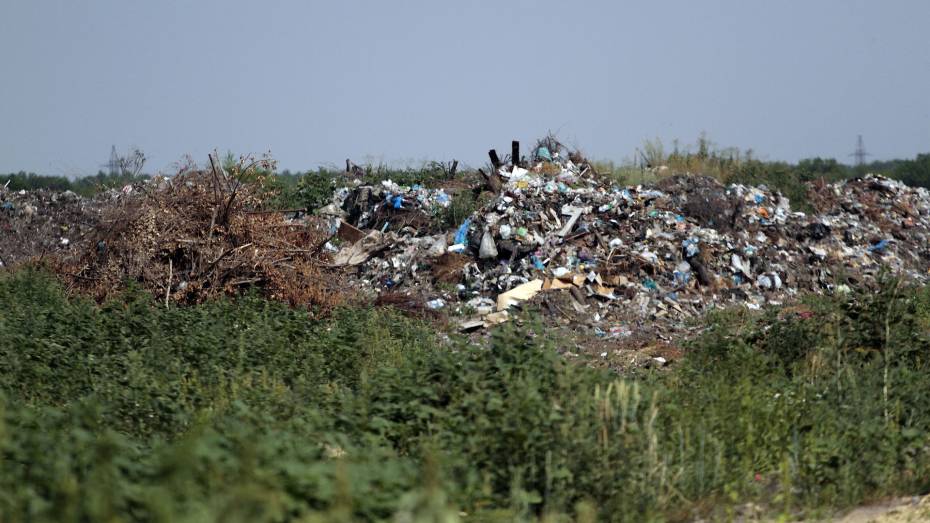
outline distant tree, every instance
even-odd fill
[[[819,179],[824,179],[828,181],[834,181],[848,178],[852,173],[851,169],[847,166],[840,163],[835,158],[824,158],[816,157],[814,158],[804,159],[798,162],[796,170],[799,180],[803,182]]]
[[[930,153],[918,154],[914,160],[907,160],[899,161],[894,167],[891,173],[893,177],[909,185],[930,188]]]
[[[41,176],[34,173],[28,173],[21,171],[17,173],[11,173],[7,175],[0,175],[0,187],[4,186],[10,190],[32,190],[43,189],[59,191],[69,190],[72,188],[71,183],[68,179],[62,176]]]

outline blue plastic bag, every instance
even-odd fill
[[[471,223],[471,219],[467,218],[458,229],[455,235],[454,239],[456,244],[467,244],[467,234]]]
[[[699,244],[699,239],[695,238],[689,238],[681,242],[686,251],[686,257],[690,258],[697,255],[700,251],[698,244]]]
[[[543,263],[539,258],[532,254],[531,259],[535,269],[539,270],[543,270],[545,269],[545,265]]]

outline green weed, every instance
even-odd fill
[[[706,331],[671,372],[643,371],[625,378],[564,361],[554,350],[559,341],[533,322],[503,326],[483,345],[436,336],[430,326],[386,309],[348,309],[323,319],[254,297],[165,310],[144,294],[132,292],[103,306],[65,294],[52,277],[34,271],[0,276],[0,421],[0,512],[5,520],[128,520],[355,521],[554,520],[677,521],[701,516],[725,519],[746,501],[794,519],[885,496],[927,492],[930,475],[930,292],[888,280],[880,292],[809,298],[788,309],[719,311],[708,318]]]

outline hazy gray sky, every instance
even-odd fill
[[[930,149],[930,1],[799,0],[795,1],[423,1],[85,1],[1,0],[0,9],[0,172],[23,170],[70,175],[95,173],[112,147],[140,146],[150,158],[149,168],[166,170],[185,153],[201,161],[213,147],[238,153],[272,151],[281,168],[306,169],[351,158],[391,162],[457,158],[474,165],[484,162],[487,148],[507,149],[513,137],[528,143],[550,130],[597,158],[624,159],[647,137],[692,143],[702,129],[718,144],[753,149],[764,158],[792,160],[821,154],[847,160],[860,132],[876,158],[907,157]]]

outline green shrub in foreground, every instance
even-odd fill
[[[753,313],[731,309],[708,318],[708,329],[674,371],[623,379],[561,360],[542,328],[509,326],[496,331],[485,347],[433,335],[425,325],[384,310],[344,310],[325,320],[253,297],[167,310],[140,293],[102,306],[66,296],[49,276],[23,272],[0,278],[0,385],[6,397],[0,432],[0,510],[6,519],[178,520],[454,520],[462,510],[470,521],[508,520],[561,514],[582,519],[592,508],[602,520],[679,520],[703,511],[726,519],[730,507],[753,500],[776,512],[828,510],[891,494],[925,492],[929,487],[930,375],[927,368],[930,293],[889,283],[881,293],[812,299],[796,309]]]

